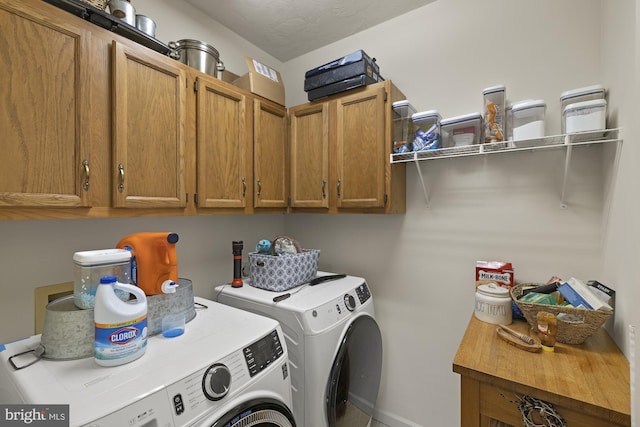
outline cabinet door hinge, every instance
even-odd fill
[[[190,203],[189,202],[189,193],[187,193],[185,194],[186,204]]]
[[[291,197],[289,196],[287,200],[287,207],[291,207]]]
[[[383,97],[383,101],[386,102],[387,102],[387,92],[388,91],[384,90]]]
[[[199,198],[198,193],[194,193],[193,197],[194,199],[194,203],[197,205],[199,201]]]
[[[384,199],[383,197],[384,205],[385,207],[387,204],[388,196],[387,194],[384,194]]]
[[[194,83],[194,92],[198,92],[199,88],[199,80],[196,79]]]

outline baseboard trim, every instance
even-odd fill
[[[376,408],[373,413],[373,418],[378,421],[391,427],[424,427],[421,425],[413,422],[407,419],[392,413]]]

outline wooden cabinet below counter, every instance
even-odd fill
[[[461,375],[461,427],[488,427],[500,425],[522,426],[522,413],[517,405],[525,395],[553,405],[553,410],[563,418],[567,426],[594,427],[618,427],[631,425],[629,363],[603,328],[580,345],[573,345],[557,343],[554,352],[531,353],[517,348],[500,339],[496,334],[496,325],[483,322],[472,316],[453,361],[453,371]],[[529,333],[527,322],[515,321],[511,327],[523,333]]]

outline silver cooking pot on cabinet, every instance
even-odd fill
[[[220,79],[220,74],[225,68],[224,64],[219,58],[219,52],[213,46],[201,41],[189,39],[184,39],[176,42],[169,42],[169,46],[173,51],[172,56],[181,62],[200,71]]]

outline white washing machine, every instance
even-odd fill
[[[372,296],[365,280],[359,277],[348,276],[343,279],[325,282],[314,286],[305,285],[278,293],[252,287],[249,282],[238,289],[227,285],[216,287],[218,302],[270,317],[279,321],[283,330],[289,354],[294,415],[298,425],[309,427],[363,427],[369,425],[379,390],[382,360],[382,345],[380,329],[376,323]],[[285,293],[291,296],[278,301]]]
[[[287,351],[281,328],[276,321],[201,298],[196,298],[197,316],[186,324],[185,333],[179,337],[167,338],[157,335],[149,338],[146,353],[140,358],[123,366],[101,367],[91,358],[67,361],[41,359],[17,371],[10,362],[21,368],[25,356],[11,357],[37,347],[40,341],[40,335],[0,346],[0,403],[30,405],[69,405],[69,426],[114,427],[243,426],[296,427],[293,415]]]

